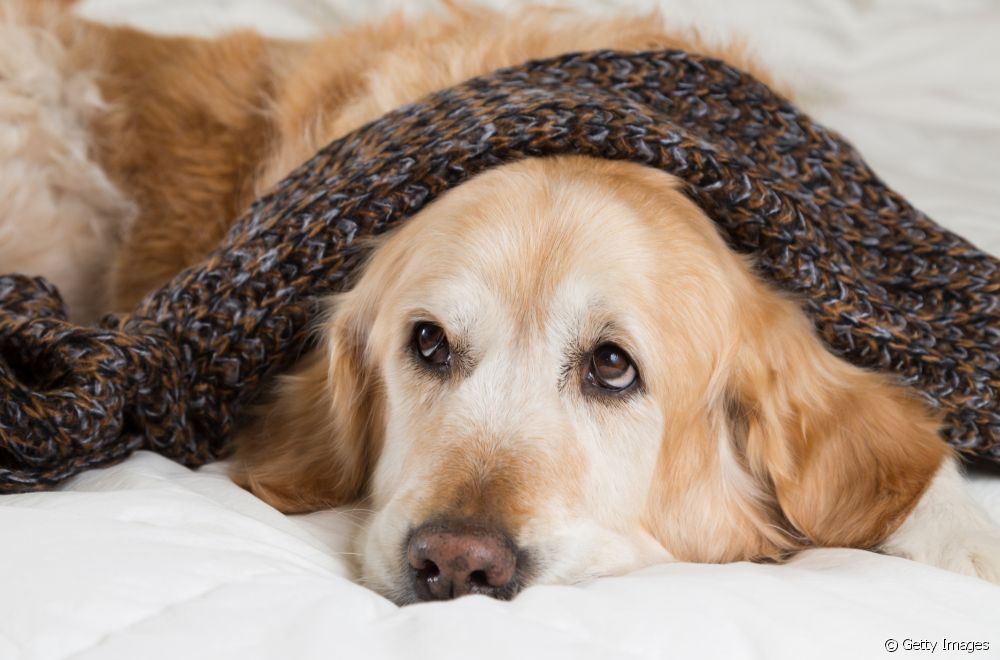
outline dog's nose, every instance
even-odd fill
[[[411,535],[407,550],[407,558],[411,568],[416,594],[422,600],[445,600],[468,594],[480,594],[503,599],[512,598],[516,591],[517,553],[513,542],[505,535],[492,530],[435,523],[420,527]]]

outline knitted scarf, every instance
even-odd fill
[[[358,238],[384,232],[413,215],[439,194],[487,168],[527,157],[570,154],[634,161],[670,172],[686,182],[686,193],[714,220],[734,250],[754,254],[763,276],[798,296],[830,350],[857,365],[892,372],[924,394],[944,415],[943,437],[961,451],[1000,460],[1000,318],[998,261],[925,217],[873,173],[853,147],[752,77],[719,61],[675,50],[629,54],[600,51],[528,63],[471,80],[401,108],[332,143],[253,204],[214,253],[147,297],[132,314],[104,318],[96,328],[68,323],[59,294],[42,279],[16,275],[0,277],[0,493],[45,489],[80,471],[117,462],[137,449],[150,449],[193,467],[226,455],[241,409],[258,395],[269,376],[286,367],[305,349],[318,297],[348,288],[364,256]]]

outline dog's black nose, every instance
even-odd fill
[[[517,591],[517,552],[514,543],[504,534],[493,530],[448,523],[433,523],[422,526],[413,532],[408,543],[407,558],[412,574],[416,594],[420,600],[445,600],[468,594],[481,594],[500,599],[511,599]]]

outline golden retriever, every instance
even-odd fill
[[[636,164],[565,157],[522,161],[488,171],[448,192],[378,244],[355,288],[330,300],[317,349],[277,383],[239,438],[231,470],[235,481],[289,514],[359,502],[372,512],[357,536],[363,581],[400,604],[477,593],[508,599],[530,583],[570,583],[666,561],[780,560],[805,547],[844,546],[879,550],[1000,582],[1000,534],[967,495],[952,453],[937,435],[938,422],[915,395],[886,377],[851,366],[825,350],[797,303],[761,281],[750,262],[729,250],[710,219],[681,193],[672,176]],[[0,193],[16,190],[18,202],[0,201],[0,230],[19,239],[0,246],[0,269],[46,274],[62,287],[77,318],[124,309],[211,250],[244,207],[324,144],[393,108],[472,76],[527,60],[576,50],[678,47],[713,54],[767,78],[739,48],[711,49],[693,35],[667,31],[658,17],[623,17],[611,23],[548,9],[504,14],[461,8],[411,23],[399,18],[309,42],[280,42],[243,32],[211,40],[162,37],[78,21],[59,3],[0,2]]]

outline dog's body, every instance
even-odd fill
[[[672,177],[637,165],[571,157],[518,163],[487,172],[443,196],[382,242],[355,289],[332,302],[322,347],[280,382],[238,444],[234,478],[283,511],[306,511],[366,499],[374,514],[359,538],[364,579],[399,602],[477,592],[508,598],[527,582],[570,582],[668,560],[711,561],[779,559],[806,546],[874,548],[1000,582],[1000,535],[964,492],[955,461],[937,435],[937,422],[916,399],[889,379],[849,366],[824,350],[798,306],[759,281],[749,264],[728,250],[708,218],[679,193]],[[60,286],[77,318],[130,308],[140,297],[207,253],[248,203],[326,143],[397,106],[494,68],[573,50],[679,47],[718,55],[741,67],[755,69],[739,50],[711,51],[694,38],[668,33],[647,17],[599,23],[548,10],[508,16],[457,11],[413,25],[398,20],[313,42],[277,43],[246,32],[210,41],[159,37],[77,21],[59,5],[5,2],[0,28],[0,270],[44,274]]]

